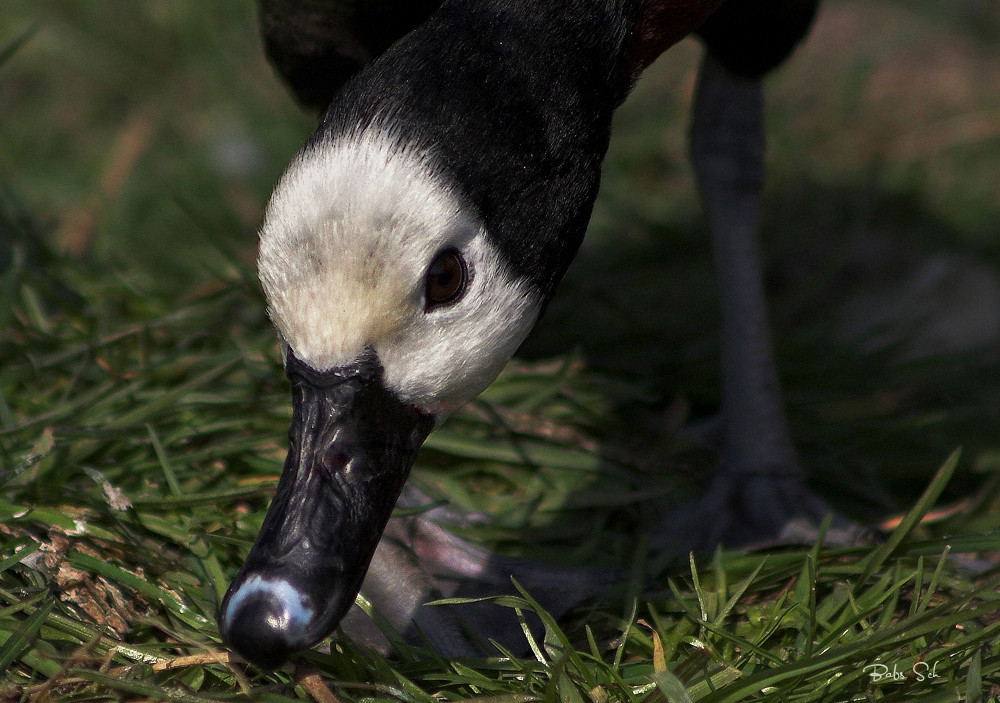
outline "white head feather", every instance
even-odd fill
[[[360,134],[302,150],[276,185],[261,228],[258,266],[271,317],[281,336],[300,360],[321,371],[351,363],[369,346],[375,350],[384,368],[386,385],[402,400],[437,414],[450,412],[488,386],[529,332],[539,313],[541,302],[530,286],[507,271],[479,221],[444,184],[430,154],[402,146],[384,131],[370,128]],[[426,271],[437,254],[449,247],[461,252],[470,276],[464,296],[451,305],[425,310],[424,292]]]

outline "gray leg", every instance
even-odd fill
[[[773,354],[762,276],[759,230],[764,168],[763,94],[760,81],[735,77],[707,53],[701,70],[692,126],[691,149],[693,162],[712,237],[714,259],[720,289],[722,320],[722,382],[724,425],[723,462],[735,471],[748,474],[773,473],[801,476],[785,417]]]
[[[721,300],[722,324],[722,465],[702,502],[670,513],[658,533],[658,546],[688,549],[709,549],[719,542],[732,546],[776,538],[800,517],[816,525],[829,510],[825,504],[807,491],[786,421],[770,335],[762,276],[759,230],[764,168],[763,94],[760,81],[734,76],[708,53],[701,66],[695,103],[691,139],[691,156],[711,232]]]

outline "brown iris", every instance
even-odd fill
[[[454,249],[446,249],[438,254],[428,268],[425,280],[425,312],[440,306],[451,304],[458,301],[465,291],[468,278],[468,274],[466,264],[459,252]]]

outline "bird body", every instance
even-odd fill
[[[420,445],[433,425],[480,392],[496,377],[535,323],[580,245],[596,198],[613,115],[644,67],[673,43],[704,24],[723,0],[578,0],[540,3],[521,0],[451,0],[435,3],[263,0],[261,14],[266,46],[302,101],[315,107],[330,102],[320,123],[275,187],[260,230],[259,272],[294,392],[291,446],[279,486],[260,535],[222,604],[220,626],[225,640],[251,660],[270,665],[327,635],[351,605]],[[735,22],[767,13],[765,0],[729,0],[706,39],[726,47]],[[782,0],[784,10],[812,17],[812,0]],[[796,30],[783,30],[787,55],[809,21]],[[394,7],[400,14],[380,28],[367,24],[373,16],[390,16]],[[745,63],[738,50],[729,61]]]

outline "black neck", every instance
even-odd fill
[[[627,92],[629,77],[621,54],[637,14],[633,0],[456,0],[444,3],[434,15],[348,83],[336,98],[311,142],[313,147],[368,123],[389,124],[401,139],[429,149],[466,202],[483,220],[500,254],[547,299],[581,243],[599,185],[600,171],[608,143],[612,113]]]

